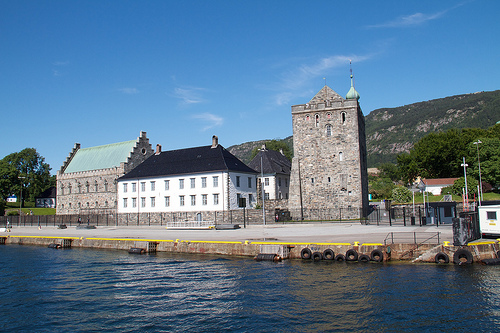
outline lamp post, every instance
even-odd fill
[[[464,171],[465,187],[465,196],[467,211],[468,211],[469,202],[468,197],[467,181],[466,168],[469,165],[465,163],[465,157],[463,157],[463,163],[460,165],[464,167]]]
[[[27,178],[23,176],[18,176],[18,179],[20,179],[20,195],[19,200],[20,204],[19,217],[19,224],[21,224],[22,208],[22,179],[23,179]]]
[[[262,204],[263,220],[263,224],[266,225],[265,210],[265,193],[264,188],[265,182],[264,184],[263,169],[263,155],[265,150],[265,146],[263,146],[261,152],[261,184],[262,200]]]
[[[477,141],[472,144],[475,144],[477,148],[478,161],[479,173],[479,205],[481,205],[481,201],[483,201],[482,185],[481,174],[480,160],[479,149],[479,144],[483,143],[478,139]]]

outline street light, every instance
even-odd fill
[[[264,183],[263,164],[263,157],[265,149],[265,145],[263,145],[261,151],[261,184],[262,200],[262,204],[263,220],[263,224],[266,225],[265,212],[265,196]]]
[[[477,148],[478,161],[479,173],[479,184],[480,182],[479,189],[479,205],[481,205],[481,201],[483,201],[482,185],[481,174],[480,160],[479,149],[479,144],[483,143],[478,139],[477,141],[472,144],[475,144]]]
[[[469,165],[465,163],[465,157],[463,157],[463,163],[460,165],[464,167],[464,171],[465,187],[465,196],[466,202],[465,206],[467,207],[467,212],[469,207],[468,193],[467,184],[466,167]]]
[[[20,195],[19,200],[20,204],[19,217],[19,224],[21,224],[22,208],[22,182],[20,185]],[[22,176],[18,176],[18,179],[24,179],[27,177]]]

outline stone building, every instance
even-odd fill
[[[137,139],[123,142],[87,148],[81,148],[79,143],[76,144],[61,168],[57,173],[57,214],[86,214],[115,213],[117,209],[117,179],[133,169],[154,153],[145,132],[141,132]]]
[[[358,218],[367,215],[369,202],[368,193],[365,129],[364,117],[358,101],[359,95],[354,88],[351,75],[351,87],[345,99],[326,85],[306,104],[292,106],[292,114],[294,149],[294,157],[292,161],[289,207],[293,219],[324,218],[328,219],[343,218]]]

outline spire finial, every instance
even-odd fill
[[[355,90],[354,85],[354,78],[352,70],[352,62],[353,61],[349,60],[350,64],[350,73],[351,83],[351,87],[348,93],[347,94],[346,99],[354,99],[359,100],[360,97],[358,92]]]

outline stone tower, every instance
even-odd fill
[[[351,87],[345,99],[326,85],[306,104],[292,106],[292,113],[294,156],[292,166],[289,207],[293,219],[341,219],[357,218],[366,216],[368,211],[368,189],[365,130],[364,117],[358,102],[359,95],[354,88],[351,74]]]

